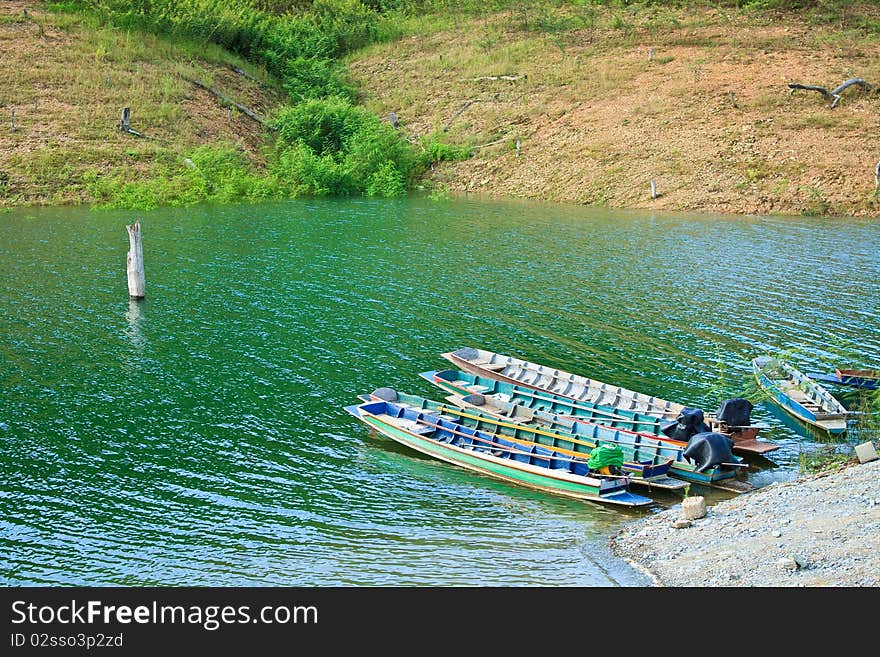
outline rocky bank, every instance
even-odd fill
[[[681,504],[633,524],[618,532],[610,541],[612,551],[650,575],[658,586],[675,587],[817,587],[874,587],[880,585],[880,459],[863,464],[854,463],[832,473],[806,476],[793,481],[776,483],[708,507],[706,516],[693,521],[690,527],[677,528],[673,525],[681,516]]]

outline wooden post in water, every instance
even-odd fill
[[[127,277],[129,293],[132,299],[142,299],[145,295],[145,277],[142,248],[140,224],[137,220],[135,224],[126,226],[130,243],[130,249],[127,255]]]

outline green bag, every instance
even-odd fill
[[[593,470],[597,470],[607,466],[614,466],[619,467],[623,465],[624,457],[621,447],[604,444],[600,444],[592,450],[588,462],[589,469]]]

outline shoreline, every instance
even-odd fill
[[[660,587],[875,587],[880,586],[880,459],[862,464],[856,461],[832,472],[804,476],[788,482],[778,482],[707,507],[707,515],[685,528],[674,528],[672,523],[680,518],[680,504],[652,516],[629,523],[608,540],[612,553],[648,576]]]

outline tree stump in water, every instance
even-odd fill
[[[129,293],[132,299],[142,299],[145,295],[145,276],[142,249],[140,226],[139,220],[135,224],[126,226],[127,231],[129,236],[130,246],[127,256],[127,277]]]

